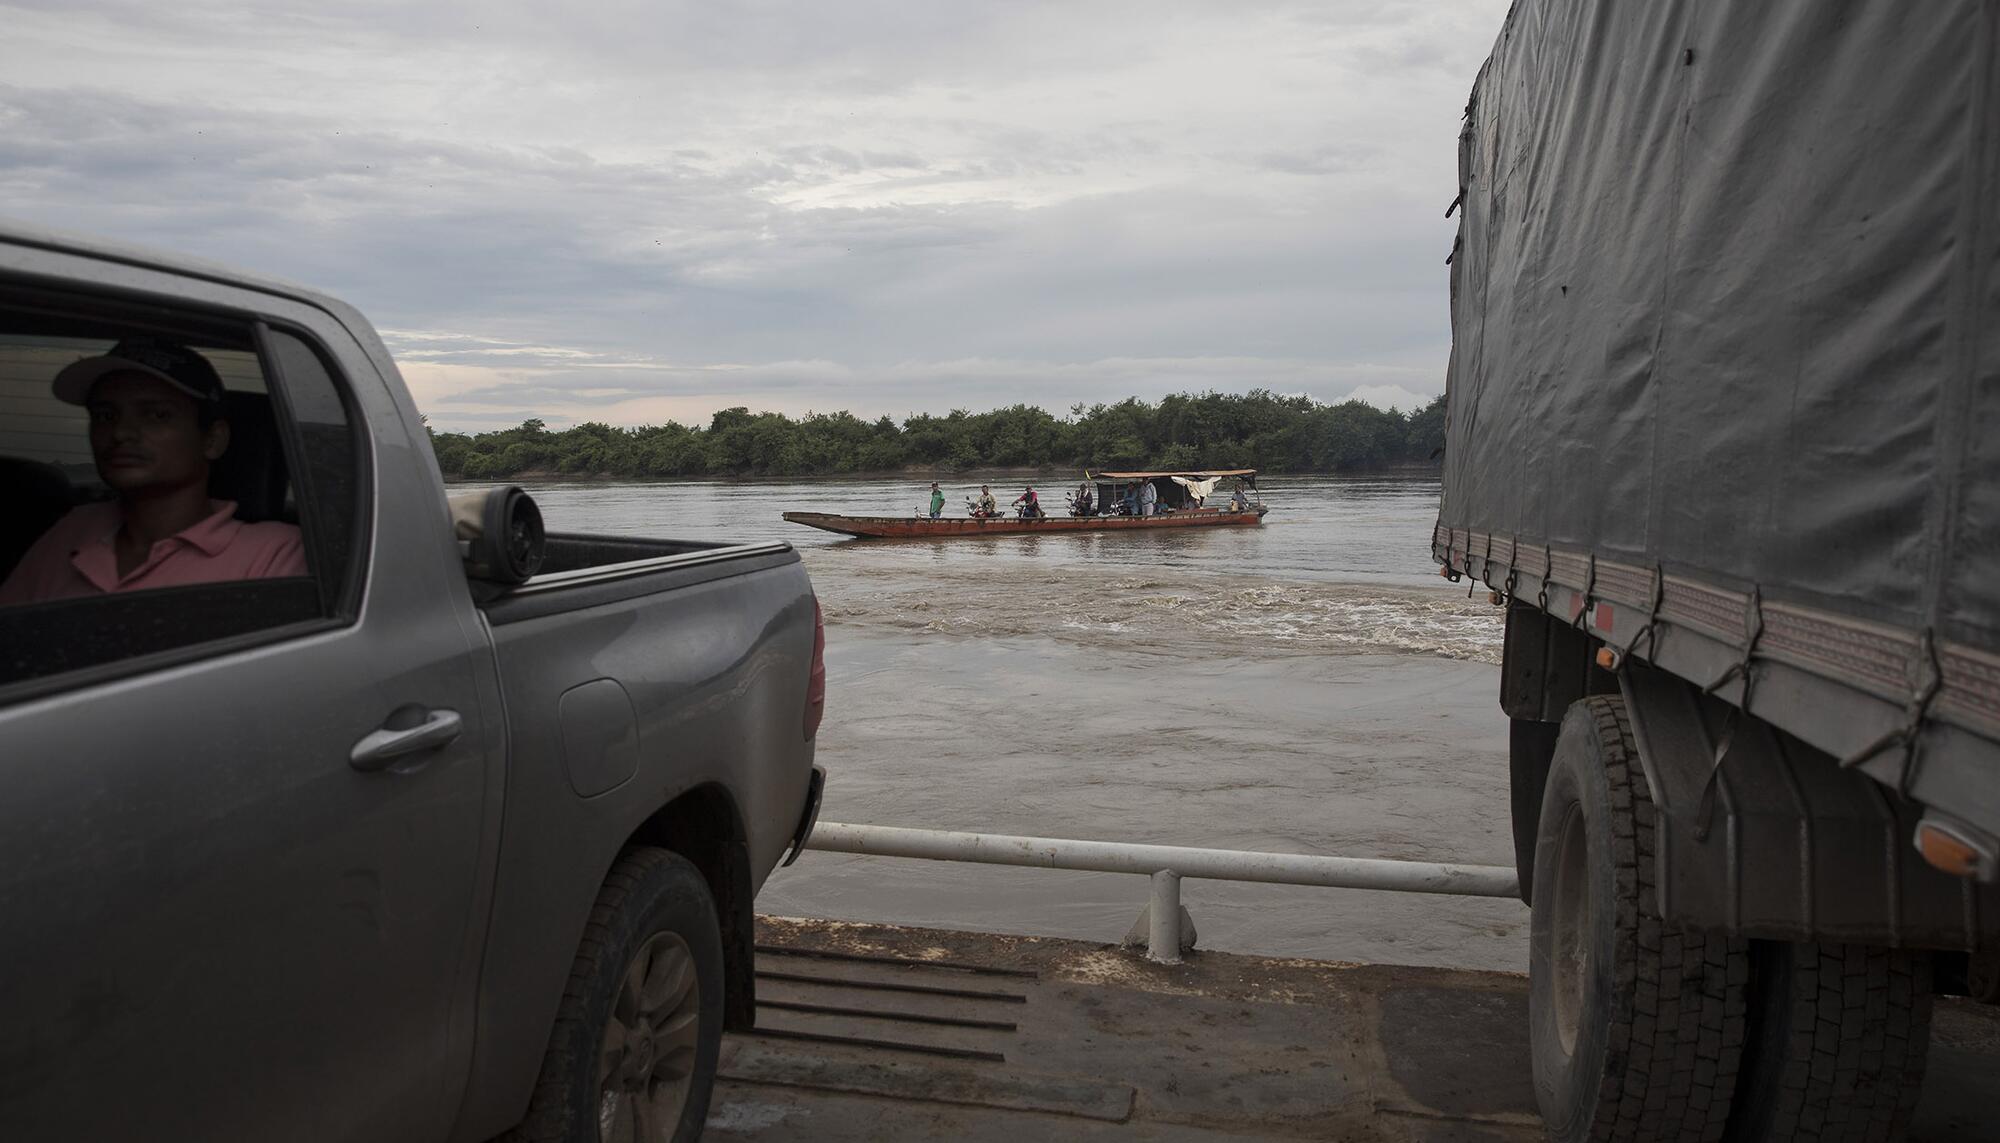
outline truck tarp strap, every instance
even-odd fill
[[[1898,792],[1907,797],[1917,769],[1918,749],[1923,723],[1927,720],[1929,706],[1941,688],[1942,674],[1932,630],[1928,627],[1921,633],[1919,657],[1916,666],[1919,675],[1912,683],[1912,693],[1905,708],[1905,723],[1839,761],[1842,769],[1858,766],[1898,746],[1905,752],[1898,780]]]
[[[1637,657],[1640,640],[1646,640],[1648,659],[1657,653],[1658,621],[1664,593],[1664,572],[1662,567],[1656,563],[1653,570],[1653,581],[1650,606],[1645,624],[1635,634],[1627,650],[1628,657]]]
[[[1712,695],[1729,682],[1740,677],[1743,683],[1743,694],[1738,706],[1746,709],[1750,703],[1753,680],[1751,667],[1764,627],[1761,611],[1760,589],[1753,587],[1748,600],[1746,642],[1740,659],[1703,688],[1703,695]]]
[[[1710,770],[1702,790],[1694,823],[1693,836],[1697,842],[1705,842],[1711,830],[1720,769],[1732,743],[1738,724],[1738,709],[1732,707],[1726,720],[1722,734],[1716,746]]]
[[[1593,601],[1596,575],[1596,553],[1592,552],[1588,554],[1586,578],[1583,590],[1577,601],[1577,610],[1571,621],[1573,627],[1579,630],[1587,629],[1586,617],[1589,613]]]
[[[1748,600],[1747,638],[1741,659],[1703,689],[1703,695],[1711,695],[1734,678],[1741,677],[1743,688],[1740,702],[1731,707],[1720,739],[1717,744],[1699,802],[1694,832],[1695,841],[1705,841],[1710,831],[1720,771],[1726,757],[1739,721],[1751,702],[1754,679],[1752,664],[1764,627],[1761,611],[1760,588],[1753,587]]]

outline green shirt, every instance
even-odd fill
[[[934,490],[931,495],[930,509],[933,513],[941,511],[945,501],[945,497],[941,490]]]

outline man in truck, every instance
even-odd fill
[[[307,574],[300,531],[295,525],[274,521],[250,523],[235,519],[235,502],[209,499],[209,467],[229,448],[230,426],[224,415],[224,387],[212,363],[184,345],[148,336],[123,339],[106,354],[74,362],[57,373],[52,388],[60,400],[89,409],[89,442],[98,474],[117,500],[76,506],[37,540],[0,587],[0,607],[104,593],[222,581]]]

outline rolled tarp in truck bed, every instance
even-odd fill
[[[1991,829],[2000,814],[2000,478],[2000,83],[1995,80],[2000,5],[1969,0],[1761,0],[1757,2],[1519,0],[1475,83],[1460,144],[1461,232],[1451,260],[1453,331],[1444,494],[1434,549],[1446,564],[1535,599],[1549,586],[1552,601],[1622,647],[1651,621],[1661,664],[1705,683],[1708,671],[1811,676],[1804,698],[1787,682],[1751,709],[1818,746],[1863,762],[1879,778],[1914,784],[1900,731],[1914,729],[1963,764],[1919,794],[1963,797]],[[1848,693],[1864,699],[1830,715],[1823,705]]]

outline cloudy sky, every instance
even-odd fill
[[[0,3],[0,211],[19,219],[185,251],[326,289],[355,303],[379,325],[435,425],[473,430],[521,421],[702,422],[718,407],[903,415],[1026,401],[1052,408],[1178,391],[1264,387],[1406,407],[1441,391],[1448,344],[1446,271],[1459,113],[1506,10],[1504,0],[1321,0],[1192,4],[1013,0],[599,0],[581,5],[343,0],[339,4],[94,0]]]

